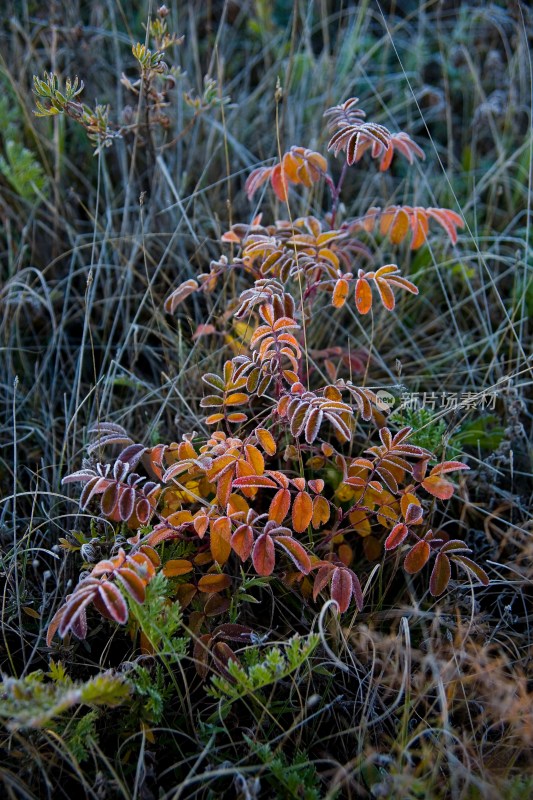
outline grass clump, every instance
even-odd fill
[[[471,2],[458,9],[425,4],[384,11],[367,3],[340,10],[328,3],[224,4],[123,7],[111,2],[13,6],[2,28],[0,166],[3,423],[0,458],[3,595],[0,781],[9,797],[371,797],[498,798],[525,795],[531,782],[530,591],[531,575],[530,306],[529,212],[531,173],[530,10]]]

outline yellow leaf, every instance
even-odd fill
[[[255,432],[258,439],[261,445],[267,454],[271,456],[275,454],[277,449],[275,440],[271,433],[267,430],[263,428],[257,428]]]

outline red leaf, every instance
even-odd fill
[[[301,544],[296,540],[289,536],[277,536],[275,540],[276,544],[280,545],[291,558],[299,571],[307,575],[311,569],[311,562],[308,554]]]
[[[252,628],[235,623],[223,623],[215,628],[212,632],[213,638],[222,639],[226,641],[231,641],[244,644],[251,641],[253,632]]]
[[[111,516],[115,509],[118,491],[118,486],[116,482],[112,482],[103,493],[101,499],[101,510],[103,515],[107,517]]]
[[[431,575],[429,587],[432,595],[436,597],[442,594],[447,588],[451,575],[451,571],[450,560],[444,553],[440,552],[436,558]]]
[[[138,521],[142,526],[147,523],[150,517],[152,510],[152,508],[148,500],[144,497],[138,501],[135,509],[135,513]]]
[[[79,503],[80,509],[85,510],[93,494],[93,490],[98,484],[101,479],[97,477],[93,477],[86,483],[80,495]],[[66,476],[68,477],[63,479],[62,483],[65,484],[69,482],[69,478],[74,478],[74,476]],[[76,480],[82,480],[77,478],[76,478]]]
[[[430,474],[431,476],[440,475],[449,472],[459,470],[470,470],[469,466],[461,462],[455,461],[448,461],[439,464],[432,468]]]
[[[363,594],[359,580],[356,574],[351,571],[352,579],[352,592],[356,602],[356,605],[359,611],[363,611],[364,601]]]
[[[271,184],[277,197],[284,202],[288,200],[288,182],[283,172],[281,164],[277,164],[272,170],[270,177]]]
[[[129,487],[121,490],[118,504],[120,519],[123,521],[128,521],[132,515],[134,510],[135,496],[135,490]]]
[[[331,579],[332,573],[333,568],[331,564],[326,564],[318,569],[315,579],[313,589],[313,600],[316,601],[318,595]]]
[[[193,658],[195,662],[195,666],[198,673],[202,679],[206,678],[208,674],[209,648],[212,638],[211,634],[207,633],[202,635],[196,639],[193,649]]]
[[[229,609],[231,602],[229,598],[216,593],[214,593],[209,595],[205,604],[203,611],[206,617],[211,617],[223,614]]]
[[[440,552],[444,553],[455,552],[459,551],[470,552],[470,549],[463,540],[448,540],[441,548]]]
[[[124,567],[116,571],[116,578],[124,587],[134,601],[140,604],[144,603],[145,599],[145,583],[139,575],[131,569]]]
[[[425,477],[427,471],[428,459],[426,458],[416,462],[413,466],[412,470],[412,474],[415,480],[421,482]]]
[[[105,581],[98,587],[99,595],[111,619],[120,624],[125,624],[128,618],[128,609],[124,598],[118,588],[111,582]]]
[[[405,521],[407,525],[415,524],[419,523],[423,516],[423,509],[418,505],[414,503],[409,503],[405,513]]]
[[[396,524],[385,541],[385,549],[390,551],[401,545],[406,538],[409,532],[407,527],[404,523]]]
[[[75,594],[65,607],[59,610],[54,618],[54,624],[61,613],[57,627],[60,636],[64,638],[68,632],[73,626],[80,615],[85,615],[85,610],[86,606],[93,602],[96,592],[96,587],[91,592],[78,595]]]
[[[46,642],[47,646],[50,647],[54,636],[60,626],[63,616],[67,610],[67,606],[61,606],[55,614],[50,623],[48,627]]]
[[[489,578],[485,571],[482,568],[469,558],[463,555],[453,555],[451,557],[453,561],[461,566],[468,571],[474,574],[483,585],[487,586],[490,582]]]
[[[177,287],[177,289],[166,299],[164,307],[168,313],[173,313],[178,305],[187,297],[198,289],[199,287],[198,283],[193,279],[188,279]]]
[[[197,587],[193,584],[187,583],[181,585],[177,587],[176,594],[176,599],[180,604],[182,608],[186,608],[191,602],[197,593]]]
[[[212,649],[214,659],[220,672],[226,677],[230,677],[230,675],[226,668],[231,660],[232,661],[239,663],[239,659],[226,642],[216,642]]]
[[[275,556],[274,543],[271,536],[263,533],[258,538],[255,543],[253,550],[252,557],[254,567],[257,573],[262,576],[267,576],[272,573],[275,565]]]
[[[338,603],[340,613],[343,613],[347,610],[351,602],[353,587],[351,574],[347,569],[337,568],[334,571],[331,583],[331,598]]]
[[[88,628],[87,623],[86,610],[84,607],[81,612],[71,623],[71,631],[77,638],[82,640],[86,638]]]

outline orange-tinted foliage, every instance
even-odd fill
[[[85,511],[139,531],[111,558],[102,560],[71,594],[55,616],[48,633],[87,635],[86,609],[91,604],[105,617],[124,624],[129,616],[125,599],[142,604],[146,587],[160,568],[172,583],[174,596],[184,608],[192,607],[189,626],[198,635],[194,655],[202,675],[211,662],[223,673],[235,655],[228,643],[249,641],[250,629],[229,623],[210,630],[208,620],[227,611],[238,572],[242,568],[301,587],[303,602],[316,603],[326,588],[340,612],[363,607],[363,591],[356,571],[390,551],[402,548],[405,572],[415,575],[431,562],[430,593],[441,595],[449,585],[452,562],[485,584],[489,578],[468,556],[468,545],[431,530],[427,518],[435,500],[448,501],[455,490],[445,474],[469,468],[461,462],[434,463],[433,454],[410,442],[411,429],[390,430],[373,391],[338,376],[328,357],[329,383],[324,383],[306,351],[306,332],[315,322],[315,310],[323,297],[332,305],[329,314],[341,313],[352,293],[354,306],[362,316],[371,312],[375,295],[388,313],[395,309],[397,289],[416,296],[418,289],[392,262],[369,270],[359,266],[361,260],[374,261],[369,246],[356,237],[378,232],[394,246],[409,238],[412,250],[425,243],[431,219],[440,224],[455,245],[462,219],[451,210],[402,206],[372,208],[365,216],[333,227],[343,176],[335,187],[324,156],[302,147],[292,147],[277,165],[253,170],[245,185],[249,198],[269,180],[279,200],[289,201],[289,186],[302,190],[324,180],[332,192],[332,214],[321,219],[309,216],[263,225],[259,215],[249,224],[236,224],[221,238],[240,252],[211,262],[209,271],[181,283],[168,298],[164,309],[173,314],[193,292],[213,293],[223,277],[238,270],[244,282],[239,296],[227,300],[223,320],[245,328],[241,345],[220,369],[202,374],[207,391],[200,404],[209,413],[203,422],[217,429],[209,436],[184,432],[181,441],[147,447],[134,443],[120,426],[105,422],[94,429],[90,453],[118,444],[124,448],[113,464],[79,470],[63,481],[84,483],[79,504]],[[347,165],[359,164],[366,150],[387,170],[396,151],[410,163],[424,154],[405,132],[392,134],[381,125],[366,122],[355,98],[326,111],[332,135],[328,147],[337,156],[345,151]],[[187,544],[187,558],[164,556],[162,565],[154,549],[172,541]],[[361,421],[379,435],[379,442],[356,454]],[[336,345],[323,353],[346,352]]]

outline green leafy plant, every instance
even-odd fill
[[[257,649],[248,654],[249,663],[245,666],[241,665],[236,658],[230,658],[227,663],[226,668],[227,677],[219,676],[213,676],[208,693],[219,700],[234,702],[249,696],[259,697],[264,689],[282,679],[287,677],[308,663],[310,657],[318,644],[320,638],[316,635],[311,635],[305,639],[297,636],[291,638],[283,648],[277,646],[268,648],[262,655]]]
[[[0,712],[0,717],[10,730],[29,729],[42,729],[75,707],[84,705],[112,707],[120,705],[126,701],[130,694],[131,688],[122,677],[111,672],[104,672],[86,681],[74,682],[68,677],[62,664],[52,662],[50,672],[51,680],[46,681],[44,672],[36,671],[22,679],[4,678],[1,687],[3,700]]]
[[[0,156],[0,170],[18,196],[25,200],[30,200],[39,195],[45,187],[47,182],[44,170],[33,152],[17,141],[9,139],[4,142],[5,157]]]
[[[292,759],[282,752],[273,752],[272,746],[259,744],[246,735],[245,740],[254,754],[259,757],[266,769],[266,779],[272,791],[276,793],[275,797],[303,798],[303,800],[318,800],[319,795],[317,770],[304,753],[297,753]],[[336,791],[331,797],[337,797]]]

